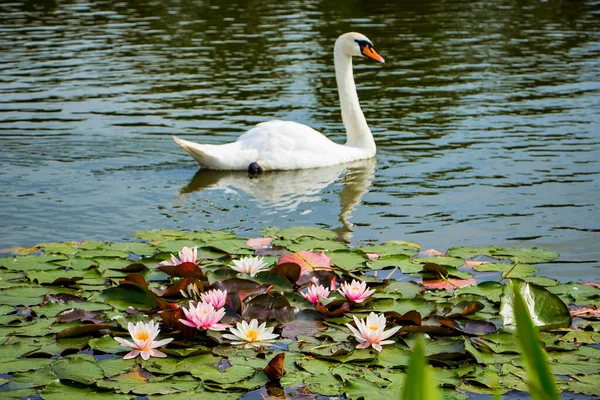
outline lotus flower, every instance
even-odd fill
[[[148,323],[144,323],[140,321],[135,326],[132,322],[128,323],[128,330],[134,342],[118,337],[113,338],[123,346],[134,348],[134,349],[123,357],[125,359],[129,359],[134,358],[141,354],[143,359],[147,360],[151,357],[166,357],[168,356],[155,348],[169,344],[174,338],[170,338],[157,341],[154,340],[160,331],[159,328],[159,324],[155,324],[153,320]]]
[[[180,290],[181,295],[186,298],[189,298],[193,300],[198,301],[201,299],[201,294],[197,286],[197,284],[189,284],[186,289],[184,292],[184,290]]]
[[[245,321],[236,324],[236,328],[230,328],[231,334],[223,334],[222,336],[227,339],[234,340],[231,344],[236,345],[245,344],[245,348],[260,347],[266,344],[272,343],[279,336],[273,333],[273,327],[266,328],[266,322],[263,322],[259,327],[257,319],[252,319],[249,324]]]
[[[265,262],[263,257],[255,257],[247,256],[249,257],[244,257],[239,260],[233,260],[234,265],[229,267],[241,273],[247,274],[253,277],[258,273],[264,271],[267,264]]]
[[[179,253],[179,258],[172,254],[171,256],[171,260],[161,262],[158,266],[177,266],[186,263],[191,263],[195,264],[197,257],[197,247],[192,248],[185,246]]]
[[[360,320],[355,316],[353,316],[357,329],[348,323],[346,324],[360,343],[355,347],[362,349],[371,346],[379,352],[382,350],[382,345],[394,343],[394,340],[385,340],[393,335],[401,328],[400,326],[384,331],[386,320],[383,314],[377,315],[372,311],[365,320]]]
[[[189,310],[183,307],[182,309],[186,319],[179,319],[179,321],[185,325],[199,330],[201,329],[217,331],[222,331],[231,326],[227,324],[221,324],[217,323],[225,316],[225,311],[223,308],[216,310],[212,304],[203,302],[200,303],[195,307],[191,301],[189,304]]]
[[[355,280],[352,280],[352,283],[342,282],[338,291],[344,296],[348,299],[356,303],[361,303],[373,294],[376,290],[368,290],[365,282],[359,282]]]
[[[213,305],[215,309],[219,309],[225,306],[227,298],[227,290],[214,289],[204,293],[200,294],[203,302],[209,303]]]
[[[301,292],[302,296],[309,301],[314,304],[320,301],[319,297],[323,297],[328,299],[329,293],[330,295],[330,290],[322,285],[313,284],[312,286],[308,288],[306,292]]]

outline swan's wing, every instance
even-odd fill
[[[331,151],[332,147],[340,146],[309,126],[290,121],[273,120],[259,124],[238,138],[243,148],[254,148],[261,154],[278,151],[284,152],[288,151],[326,153]]]

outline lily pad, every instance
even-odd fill
[[[516,279],[510,279],[508,284],[505,286],[501,300],[500,313],[503,323],[505,327],[514,329],[516,323],[514,316],[514,298],[511,293],[513,286],[520,292],[524,299],[535,326],[548,328],[570,326],[571,322],[571,317],[567,306],[560,298],[543,287]]]

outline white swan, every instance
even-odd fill
[[[347,133],[347,139],[345,146],[335,143],[322,134],[305,125],[294,122],[276,120],[260,123],[238,138],[235,142],[219,145],[199,144],[172,136],[176,143],[194,157],[203,167],[219,170],[247,170],[252,173],[268,170],[288,170],[321,167],[344,163],[374,157],[376,150],[376,145],[359,104],[352,69],[352,56],[364,56],[383,63],[384,59],[374,50],[372,42],[364,35],[354,32],[341,35],[337,40],[334,49],[334,61],[343,122]]]

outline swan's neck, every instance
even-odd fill
[[[363,149],[375,154],[375,143],[360,106],[355,84],[353,77],[352,62],[352,58],[342,52],[337,43],[334,52],[335,69],[343,121],[347,134],[347,138],[346,145]]]

